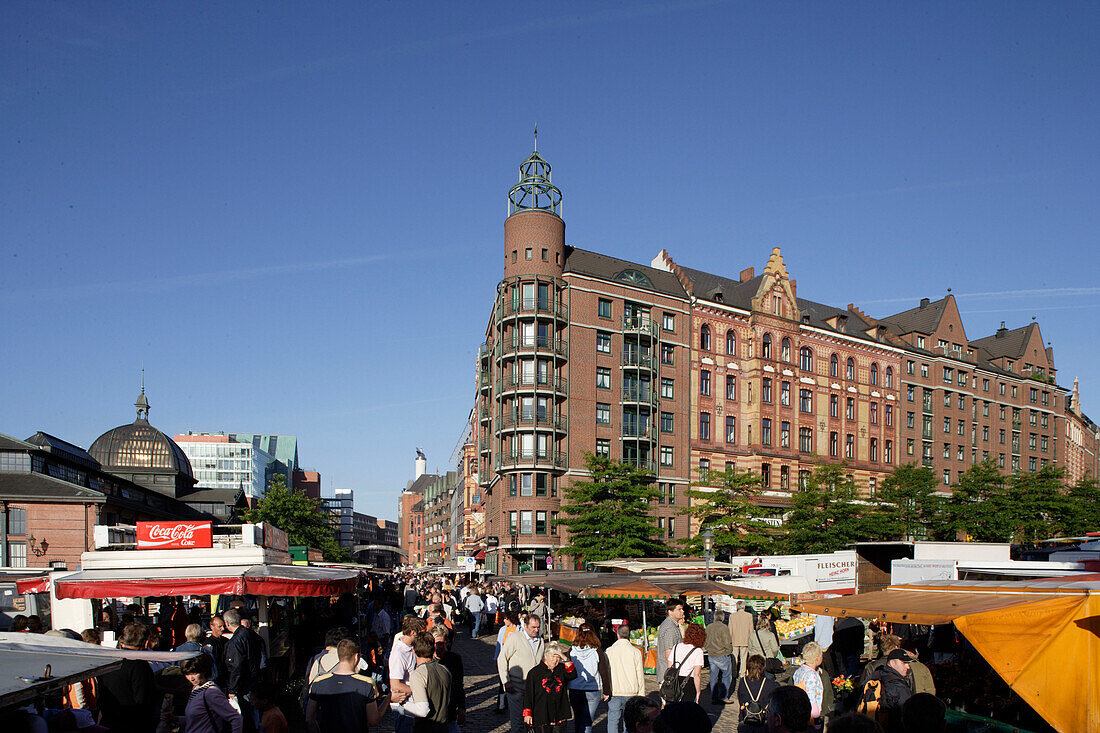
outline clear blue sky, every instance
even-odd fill
[[[563,190],[568,243],[645,263],[664,247],[681,263],[726,275],[764,264],[772,246],[780,245],[802,297],[843,305],[853,301],[875,316],[954,290],[971,339],[1038,318],[1066,386],[1080,374],[1085,408],[1100,418],[1096,320],[1100,313],[1100,147],[1099,136],[1100,3],[531,3],[8,3],[0,6],[0,406],[0,431],[24,438],[40,428],[85,446],[106,429],[130,421],[144,363],[154,425],[171,434],[189,429],[296,433],[304,465],[322,471],[325,489],[353,487],[359,510],[392,518],[419,445],[434,469],[446,470],[474,395],[474,359],[501,271],[505,196],[531,146],[532,126]]]

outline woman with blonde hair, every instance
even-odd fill
[[[811,715],[815,720],[823,716],[822,701],[824,692],[823,683],[818,670],[823,660],[823,649],[815,642],[810,642],[803,647],[802,652],[803,663],[795,672],[791,680],[792,684],[803,689],[809,698],[811,705]]]

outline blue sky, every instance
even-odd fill
[[[506,196],[538,122],[539,144],[563,193],[568,243],[645,263],[664,247],[682,264],[727,275],[765,263],[772,246],[780,246],[801,296],[884,315],[954,289],[971,339],[1038,318],[1066,386],[1080,375],[1085,409],[1100,418],[1095,319],[1100,315],[1099,45],[1100,5],[1093,3],[313,3],[12,3],[0,7],[0,305],[5,339],[0,354],[0,432],[24,437],[41,428],[86,447],[100,432],[129,421],[144,363],[153,423],[170,434],[190,429],[296,433],[304,465],[322,471],[325,488],[354,488],[358,510],[393,518],[418,445],[428,453],[429,469],[447,469],[474,395],[474,358],[499,278]]]

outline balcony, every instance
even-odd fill
[[[513,353],[540,353],[555,354],[564,357],[568,357],[568,344],[565,340],[548,338],[515,336],[500,343],[497,348],[497,357]]]
[[[622,325],[622,332],[625,334],[634,334],[644,336],[651,338],[656,338],[659,330],[659,324],[647,317],[624,317]]]
[[[652,371],[656,371],[657,367],[657,360],[650,354],[644,354],[632,351],[623,351],[621,358],[621,365],[625,367],[634,367],[646,369]]]
[[[551,451],[540,453],[534,450],[517,450],[513,451],[503,451],[495,456],[495,469],[524,468],[530,467],[535,468],[567,468],[568,463],[565,453],[558,451]]]
[[[653,425],[628,425],[622,425],[621,432],[621,436],[625,438],[632,438],[656,440],[657,430]]]
[[[648,387],[636,386],[625,386],[622,390],[622,402],[644,404],[655,406],[658,404],[658,396],[657,392]]]
[[[622,458],[621,463],[625,465],[630,465],[640,470],[647,471],[653,473],[657,473],[657,462],[652,460],[637,458]]]
[[[478,411],[479,420],[483,421],[491,419],[491,408],[488,406],[481,406]]]
[[[490,356],[492,352],[492,346],[487,342],[483,342],[478,349],[478,358],[482,359],[486,358]]]
[[[525,428],[536,428],[551,429],[562,432],[567,432],[567,417],[560,415],[552,415],[529,413],[514,412],[503,415],[502,419],[497,421],[496,426],[497,431]]]
[[[532,374],[522,374],[510,373],[505,375],[503,389],[508,390],[531,391],[552,391],[564,395],[568,393],[568,380],[563,377],[542,377]]]
[[[488,370],[482,368],[479,372],[478,380],[479,384],[479,390],[486,390],[492,386],[491,372]]]
[[[568,320],[569,314],[568,306],[557,302],[543,299],[525,299],[521,300],[506,300],[498,306],[498,319],[518,315],[534,315],[538,314],[549,315],[562,320]]]

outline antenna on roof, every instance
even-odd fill
[[[535,123],[534,132],[534,151],[537,152],[537,136],[538,132],[537,127],[537,122]]]

